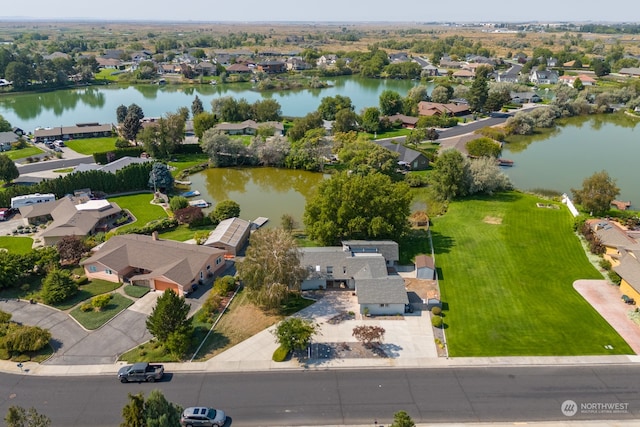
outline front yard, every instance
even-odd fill
[[[451,356],[525,356],[633,354],[632,350],[617,333],[573,288],[573,282],[578,279],[602,279],[602,276],[588,260],[578,239],[572,230],[572,217],[564,205],[557,209],[536,208],[537,197],[515,192],[510,192],[488,198],[478,198],[450,203],[447,214],[434,220],[432,230],[440,281],[441,296],[443,301],[447,339]]]
[[[71,149],[81,154],[87,155],[91,155],[94,153],[111,151],[115,150],[116,137],[104,137],[102,138],[96,138],[78,139],[70,140],[65,143]]]

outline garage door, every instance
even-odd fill
[[[164,291],[170,289],[171,289],[179,295],[181,295],[178,284],[156,280],[154,282],[154,286],[157,291]]]

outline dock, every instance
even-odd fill
[[[178,185],[182,185],[187,186],[191,185],[191,181],[188,181],[174,180],[174,183]]]
[[[259,217],[252,221],[252,223],[255,229],[257,229],[261,227],[269,221],[269,218],[265,217]]]
[[[620,210],[626,210],[631,207],[631,202],[629,201],[625,201],[613,200],[611,204],[613,206]]]
[[[498,158],[497,161],[498,165],[501,166],[505,166],[510,167],[514,165],[514,161],[512,160],[502,158]]]

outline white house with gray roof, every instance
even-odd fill
[[[335,289],[354,290],[357,296],[361,314],[366,311],[373,315],[392,315],[404,313],[404,306],[409,302],[403,280],[392,267],[398,263],[398,246],[396,242],[388,241],[371,241],[354,240],[343,242],[343,246],[327,247],[311,247],[301,248],[301,264],[308,269],[308,276],[302,283],[302,290],[321,289]]]

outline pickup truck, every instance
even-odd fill
[[[119,369],[118,374],[118,378],[122,383],[133,382],[140,382],[144,381],[149,382],[154,382],[163,378],[164,370],[163,365],[153,365],[146,362],[141,362],[131,365],[127,365]]]

